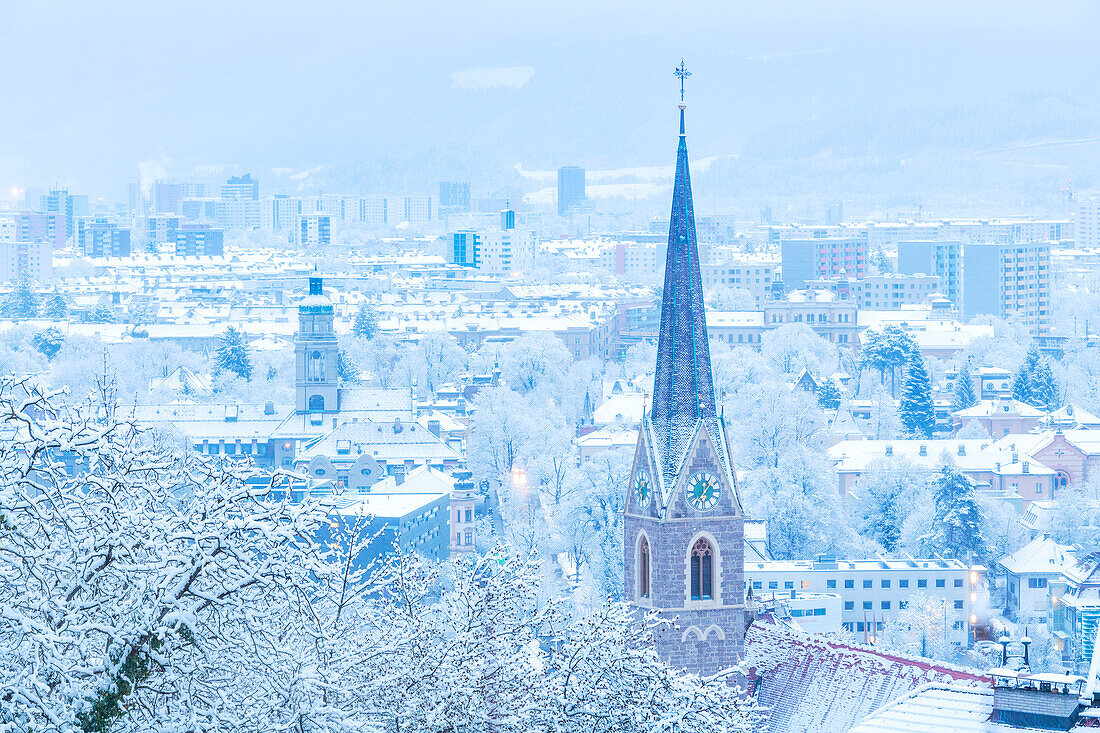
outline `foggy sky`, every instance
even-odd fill
[[[340,185],[367,190],[387,185],[380,179],[392,173],[405,189],[450,176],[503,175],[517,164],[535,170],[577,163],[591,169],[671,164],[677,87],[671,72],[683,55],[694,74],[688,82],[689,132],[693,157],[743,155],[778,161],[796,156],[909,154],[935,148],[985,155],[1004,146],[1100,137],[1098,91],[1100,5],[1093,2],[817,2],[813,3],[507,2],[282,3],[278,2],[71,3],[0,0],[0,187],[62,184],[122,201],[142,162],[176,177],[219,178],[230,172],[257,171],[270,193],[273,167],[290,174],[325,166]],[[1030,119],[989,126],[983,109],[1009,117],[1020,102]],[[1097,158],[1096,144],[1078,143],[1080,156]]]

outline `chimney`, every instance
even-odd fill
[[[965,456],[966,454],[965,444],[959,444],[957,451],[958,456]]]
[[[888,456],[892,456],[893,454],[893,447],[890,443],[885,446],[885,455]]]
[[[440,422],[437,420],[429,420],[427,423],[427,428],[430,433],[436,437],[440,437],[441,431]]]
[[[1010,641],[1009,637],[1007,635],[1003,635],[998,639],[998,643],[1002,646],[1001,665],[1002,668],[1007,667],[1008,657],[1008,645]]]
[[[396,417],[394,420],[393,430],[395,434],[401,433],[403,429],[400,417]]]
[[[1022,465],[1022,470],[1024,474],[1028,474],[1029,472],[1029,461],[1024,461]]]

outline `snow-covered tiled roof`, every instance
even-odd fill
[[[765,617],[755,620],[746,633],[746,655],[752,684],[759,704],[771,710],[767,729],[772,733],[797,733],[840,732],[849,730],[870,713],[928,683],[952,684],[988,688],[992,680],[979,670],[953,666],[929,660],[882,653],[869,647],[844,644],[796,630],[772,618]]]
[[[1039,536],[1017,551],[1001,559],[998,563],[1009,572],[1015,574],[1061,574],[1072,569],[1076,563],[1073,548],[1065,545],[1061,545],[1046,536]]]

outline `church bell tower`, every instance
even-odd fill
[[[624,598],[639,607],[656,610],[673,623],[657,630],[657,651],[669,663],[697,673],[709,674],[739,663],[746,628],[743,553],[744,519],[737,489],[724,418],[717,413],[710,359],[686,145],[683,79],[690,75],[682,63],[676,73],[681,82],[680,129],[666,262],[657,358],[652,404],[642,421],[624,511]]]
[[[334,308],[332,303],[323,293],[323,282],[321,277],[310,277],[309,282],[309,294],[299,305],[299,328],[295,338],[296,408],[297,413],[314,413],[337,412],[339,408],[339,347],[334,330]]]

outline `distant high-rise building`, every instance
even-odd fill
[[[469,212],[471,207],[470,182],[439,182],[439,209],[441,214],[456,212]]]
[[[11,217],[0,216],[0,241],[16,241],[16,231],[17,231],[15,218]]]
[[[261,224],[261,206],[259,201],[245,198],[224,198],[216,201],[216,213],[215,220],[218,224],[227,229],[249,229],[258,228]]]
[[[389,212],[387,199],[381,196],[365,196],[361,201],[362,210],[360,220],[365,224],[372,226],[382,226],[387,224]]]
[[[226,184],[221,187],[221,198],[226,200],[247,201],[259,201],[259,180],[253,178],[249,172],[241,176],[234,176],[229,178]]]
[[[957,307],[961,306],[960,300],[962,273],[962,243],[957,241],[903,241],[898,243],[898,273],[909,275],[923,274],[940,276],[941,294],[951,300]]]
[[[144,216],[147,212],[148,203],[141,183],[130,183],[128,186],[128,202],[129,214],[134,217]]]
[[[1026,243],[968,243],[963,247],[962,289],[961,313],[965,321],[979,315],[992,315],[1002,318],[1017,317],[1035,333],[1045,333],[1048,324],[1050,308],[1050,244],[1045,242]]]
[[[181,217],[173,214],[157,214],[149,216],[146,220],[145,231],[146,243],[155,246],[170,244],[175,245],[178,231],[181,225]]]
[[[506,231],[515,229],[515,211],[509,208],[501,211],[501,229]]]
[[[77,237],[79,249],[86,257],[128,257],[131,253],[131,232],[129,228],[120,226],[103,218],[85,218],[78,221]]]
[[[176,233],[175,246],[175,252],[177,256],[221,256],[224,252],[224,235],[223,230],[204,224],[182,224]]]
[[[317,212],[318,213],[303,213],[299,215],[295,228],[294,239],[296,243],[307,247],[328,246],[335,243],[336,217],[330,214]]]
[[[265,200],[262,205],[262,219],[261,224],[263,228],[275,231],[286,231],[295,225],[299,216],[302,212],[301,199],[289,197],[285,195],[277,195],[272,198]]]
[[[782,280],[787,291],[803,288],[808,281],[820,278],[841,277],[860,278],[866,274],[866,239],[856,237],[852,238],[786,239],[781,241]]]
[[[153,193],[154,213],[161,214],[180,214],[184,195],[182,184],[157,181],[153,187]]]
[[[404,220],[410,224],[420,224],[432,221],[433,217],[433,202],[432,197],[422,194],[413,194],[404,197]]]
[[[0,281],[14,283],[26,276],[37,282],[43,282],[53,275],[53,243],[42,239],[41,241],[0,241]]]
[[[53,189],[47,194],[42,196],[40,210],[45,213],[59,213],[65,217],[65,238],[73,236],[76,219],[83,216],[87,216],[89,212],[88,195],[71,195],[67,189]]]
[[[563,217],[571,214],[576,206],[586,200],[585,169],[575,166],[565,166],[558,169],[558,214]]]
[[[215,221],[218,217],[218,205],[221,200],[214,198],[185,198],[181,204],[181,210],[183,217],[191,221]]]
[[[507,276],[529,271],[534,259],[535,249],[535,239],[532,232],[511,228],[498,231],[483,231],[465,230],[452,233],[444,249],[444,258],[448,263],[475,268],[482,273],[495,276]]]
[[[45,241],[50,242],[53,247],[59,248],[64,247],[66,239],[65,218],[63,214],[57,213],[27,212],[21,212],[15,215],[15,234],[14,239],[18,241],[39,242]]]
[[[1074,225],[1075,243],[1078,248],[1100,248],[1100,197],[1085,197],[1079,201],[1076,208]]]

